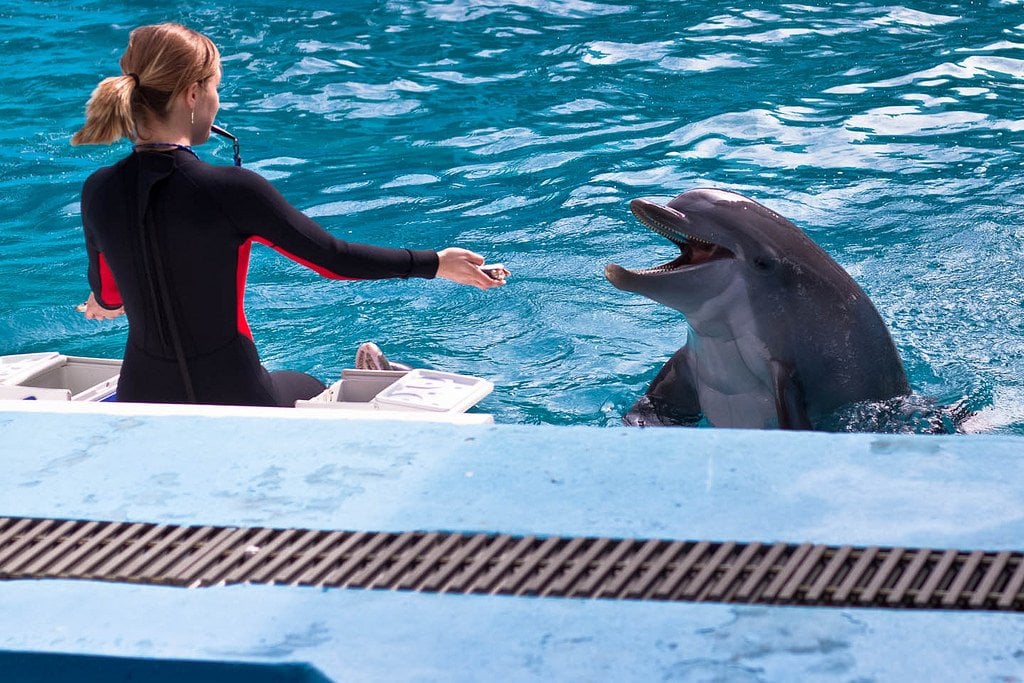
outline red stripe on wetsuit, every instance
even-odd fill
[[[282,249],[265,238],[254,236],[239,246],[236,275],[237,327],[240,334],[252,339],[252,333],[246,318],[244,308],[244,296],[252,244],[255,242],[270,247],[287,258],[312,270],[320,275],[331,279],[342,280],[357,280],[361,278],[342,276]]]
[[[98,257],[100,284],[100,299],[99,303],[104,307],[110,309],[116,309],[123,305],[123,300],[112,272],[102,252],[98,252]]]

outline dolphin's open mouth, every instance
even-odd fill
[[[677,245],[680,250],[680,255],[668,263],[644,269],[637,269],[630,272],[641,275],[655,275],[699,266],[717,260],[735,258],[734,253],[726,247],[696,236],[687,231],[690,222],[685,215],[669,207],[664,207],[642,200],[634,200],[630,205],[631,210],[642,224]]]

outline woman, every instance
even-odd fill
[[[208,140],[219,105],[220,55],[208,37],[174,23],[135,28],[120,62],[122,75],[102,80],[88,101],[85,126],[72,138],[72,144],[108,144],[127,136],[135,144],[132,155],[91,175],[83,186],[81,206],[88,256],[91,293],[84,312],[88,319],[105,319],[127,313],[129,329],[118,393],[120,401],[171,402],[290,406],[321,391],[324,385],[306,374],[291,372],[268,373],[260,364],[242,306],[251,243],[263,243],[325,276],[338,279],[443,278],[484,289],[504,284],[482,272],[483,257],[465,249],[417,250],[382,248],[337,240],[288,203],[265,179],[241,168],[212,166],[200,161],[191,148]]]

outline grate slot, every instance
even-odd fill
[[[545,595],[550,594],[550,585],[554,579],[564,574],[567,567],[571,567],[573,559],[588,540],[577,536],[566,543],[556,555],[546,560],[543,567],[524,585],[519,594],[528,595]]]
[[[99,576],[105,576],[130,577],[132,568],[136,563],[131,561],[136,558],[144,558],[148,549],[157,543],[157,539],[163,534],[169,534],[169,528],[162,525],[153,525],[147,527],[142,535],[136,537],[135,541],[119,553],[114,555],[106,562],[95,568],[94,572]],[[117,570],[123,566],[123,574]],[[173,534],[173,527],[170,531]]]
[[[273,580],[274,583],[287,583],[295,585],[322,585],[327,574],[334,570],[345,556],[365,538],[365,533],[335,532],[327,532],[305,555],[304,559],[288,567]]]
[[[649,540],[642,544],[634,557],[625,562],[620,571],[612,577],[610,584],[604,587],[597,587],[596,592],[596,597],[626,597],[626,587],[635,577],[638,571],[648,562],[650,557],[662,546],[663,541]]]
[[[1024,552],[944,549],[862,547],[775,543],[519,536],[486,533],[325,531],[252,527],[177,526],[135,523],[0,517],[0,579],[73,578],[189,587],[244,583],[259,583],[463,593],[680,601],[705,601],[799,605],[1024,611]]]
[[[598,557],[606,552],[607,548],[614,542],[609,539],[602,538],[590,541],[586,550],[576,558],[572,560],[570,566],[563,572],[558,581],[553,583],[540,594],[545,596],[549,595],[562,596],[571,595],[577,582],[589,572],[595,570],[594,563],[598,562]]]
[[[248,560],[228,574],[225,581],[230,582],[243,581],[247,576],[249,581],[258,583],[271,582],[278,568],[288,561],[289,553],[279,551],[286,546],[298,535],[300,539],[292,545],[301,546],[303,539],[311,536],[316,532],[306,532],[300,535],[299,530],[290,529],[278,534],[275,538],[265,545],[257,547]]]
[[[108,558],[119,557],[118,552],[123,552],[123,547],[133,547],[137,536],[149,526],[140,524],[122,524],[119,532],[105,538],[100,548],[83,547],[75,568],[83,577],[91,578],[102,575],[97,571]]]
[[[1017,601],[1018,595],[1022,585],[1024,585],[1024,561],[1018,557],[1016,569],[1007,584],[997,602],[997,607],[1001,609],[1009,609]]]
[[[7,546],[11,540],[20,534],[38,520],[26,518],[10,519],[12,518],[0,518],[0,548]]]
[[[745,545],[731,566],[720,578],[707,594],[706,598],[713,600],[727,600],[734,591],[730,590],[744,571],[749,571],[752,560],[764,549],[760,542],[753,542]]]
[[[104,551],[110,538],[118,536],[118,532],[124,533],[125,528],[123,524],[114,522],[100,526],[98,531],[90,537],[85,537],[77,548],[62,557],[50,567],[50,571],[57,576],[65,576],[71,578],[89,578],[88,568],[98,563],[104,555]]]
[[[181,583],[191,586],[199,585],[200,577],[206,569],[217,564],[221,559],[223,554],[236,545],[246,543],[246,538],[252,534],[250,529],[226,529],[219,532],[211,541],[196,548],[196,552],[190,555],[180,564],[168,572],[168,577],[176,583]]]
[[[505,575],[519,558],[527,552],[530,547],[534,545],[537,540],[535,536],[529,535],[522,538],[512,546],[508,553],[494,564],[490,566],[488,571],[478,578],[472,588],[473,592],[498,592],[499,582],[504,579]]]
[[[761,588],[768,588],[763,583],[771,580],[771,573],[776,564],[788,550],[789,546],[782,543],[774,543],[744,584],[740,588],[736,597],[741,601],[760,602],[764,592],[754,592]]]
[[[235,568],[246,561],[265,540],[274,533],[269,529],[259,529],[242,543],[235,543],[233,548],[226,548],[224,557],[214,564],[200,576],[195,579],[199,585],[206,586],[215,585]]]
[[[834,589],[837,583],[836,579],[846,564],[847,559],[852,551],[851,546],[843,546],[834,553],[832,558],[805,594],[805,599],[809,602],[815,603],[821,600],[826,591],[830,588]]]
[[[382,572],[374,572],[368,579],[367,588],[394,588],[394,583],[407,573],[409,567],[414,565],[431,546],[436,544],[439,536],[437,533],[427,533],[421,535],[418,541],[410,548],[406,550],[393,560],[387,570]],[[435,563],[437,561],[429,556],[423,564]],[[414,535],[409,535],[410,541],[415,539]]]
[[[372,534],[360,532],[353,539],[347,560],[343,554],[338,560],[343,560],[339,566],[328,573],[318,585],[339,586],[346,586],[348,577],[360,568],[378,547],[390,540],[390,534]]]
[[[955,550],[947,550],[942,555],[940,559],[931,570],[926,580],[919,590],[914,600],[915,604],[922,605],[930,603],[939,587],[947,576],[951,567],[960,554]]]
[[[486,592],[479,588],[481,578],[486,576],[494,561],[495,556],[499,555],[503,549],[513,542],[513,536],[503,534],[494,538],[474,560],[468,564],[462,573],[454,575],[448,583],[439,582],[439,591],[444,592]]]
[[[128,564],[123,566],[113,574],[116,580],[129,581],[143,581],[147,575],[147,569],[165,557],[168,550],[190,533],[191,527],[163,527],[169,531],[160,540],[155,542]],[[109,563],[114,563],[118,558],[112,558]]]
[[[920,550],[914,553],[910,562],[901,573],[899,579],[894,587],[890,591],[887,597],[887,602],[891,604],[902,602],[931,554],[931,550]]]
[[[942,601],[943,606],[954,606],[962,596],[964,590],[979,564],[980,564],[985,554],[983,551],[975,551],[969,555],[967,559],[958,571],[956,576],[952,582]]]
[[[721,571],[723,565],[733,552],[736,546],[735,542],[728,542],[719,546],[709,560],[705,562],[703,567],[689,583],[678,594],[680,598],[697,600],[700,594],[708,592],[709,588],[707,584],[712,577]]]
[[[636,567],[637,580],[629,586],[625,592],[623,597],[636,598],[646,597],[647,590],[659,580],[666,569],[689,544],[681,541],[676,541],[671,543],[657,542],[659,552],[655,560],[648,565],[642,564]]]
[[[518,595],[525,594],[525,590],[520,589],[539,567],[547,566],[547,556],[562,542],[558,537],[546,537],[534,551],[517,558],[514,564],[514,570],[506,580],[497,584],[499,592]]]
[[[1009,551],[1000,551],[990,564],[988,570],[971,597],[967,603],[973,608],[981,608],[990,597],[993,590],[1002,575],[1011,555]]]
[[[590,596],[596,596],[604,581],[610,576],[614,575],[617,569],[621,569],[623,559],[629,551],[637,546],[637,542],[631,539],[626,539],[613,542],[612,550],[585,579],[582,584],[577,585],[566,595],[583,597]]]
[[[861,603],[872,603],[882,590],[883,586],[893,575],[893,571],[897,566],[902,558],[903,548],[895,548],[883,553],[884,559],[867,586],[860,595]]]
[[[784,585],[777,595],[777,599],[787,602],[791,601],[800,589],[804,587],[805,581],[809,578],[827,549],[825,545],[815,545],[810,547],[805,556],[793,569],[792,573],[788,577]]]
[[[839,604],[845,604],[854,590],[862,586],[862,582],[866,579],[871,568],[875,563],[879,550],[876,546],[871,546],[864,549],[859,555],[846,577],[832,595],[832,599]]]
[[[316,585],[317,579],[333,562],[336,557],[346,552],[355,534],[344,532],[328,532],[322,534],[322,538],[314,545],[307,550],[303,551],[302,557],[279,572],[273,583],[303,585]],[[337,555],[333,552],[337,548]]]
[[[793,574],[801,567],[804,560],[814,547],[809,544],[801,544],[789,556],[782,568],[777,573],[774,578],[761,595],[761,598],[767,601],[774,600],[790,581]]]
[[[19,552],[13,554],[8,564],[9,571],[20,572],[24,566],[28,565],[40,555],[45,559],[55,551],[59,552],[62,545],[62,539],[66,540],[66,534],[76,526],[75,522],[68,521],[36,537],[27,534],[22,540],[24,548],[18,548]]]
[[[488,536],[481,534],[475,534],[452,554],[444,565],[428,573],[425,566],[424,571],[418,572],[405,583],[402,588],[417,589],[425,591],[438,591],[459,571],[466,571],[470,558],[474,556],[478,549],[487,542]],[[456,545],[461,539],[456,536],[451,536],[449,545]],[[450,552],[447,547],[444,552]]]
[[[429,545],[423,542],[425,554],[414,557],[415,565],[408,568],[403,567],[403,573],[395,572],[393,576],[389,578],[393,588],[400,590],[412,590],[427,577],[434,573],[440,572],[452,565],[453,559],[449,553],[466,539],[460,536],[433,533],[426,536],[424,541],[429,537]],[[479,534],[471,538],[470,543],[476,540],[483,540]]]
[[[190,553],[194,551],[209,536],[217,532],[213,527],[187,527],[181,539],[167,547],[167,551],[153,560],[138,576],[151,580],[165,579],[166,575],[165,569],[174,566]]]
[[[379,548],[372,551],[368,551],[360,555],[361,561],[355,568],[355,573],[351,575],[345,585],[364,588],[369,587],[367,583],[368,579],[373,577],[380,568],[386,567],[392,558],[391,554],[400,551],[414,537],[410,532],[398,535],[387,534]]]
[[[18,562],[19,554],[26,548],[30,548],[39,541],[40,536],[45,537],[46,532],[57,523],[53,520],[43,520],[33,525],[30,519],[25,525],[19,536],[14,532],[9,533],[12,541],[6,549],[0,552],[0,563],[6,564],[13,558],[14,562]]]
[[[76,524],[77,529],[57,542],[49,551],[37,558],[35,562],[25,567],[21,571],[28,574],[48,574],[51,567],[63,556],[73,551],[81,541],[95,530],[99,523],[94,522]]]

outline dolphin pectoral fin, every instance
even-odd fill
[[[623,417],[623,423],[628,426],[637,426],[641,427],[652,426],[665,426],[669,424],[662,420],[660,413],[651,402],[648,396],[644,395],[634,403],[630,409]]]
[[[663,366],[642,397],[633,406],[623,418],[625,424],[635,426],[694,425],[702,419],[702,413],[694,381],[687,362],[687,350],[684,346]]]
[[[681,413],[673,406],[652,400],[649,396],[645,395],[635,402],[628,412],[623,416],[623,423],[628,426],[637,426],[641,427],[654,426],[692,426],[697,424],[703,416],[699,413],[693,414]]]
[[[792,367],[779,361],[772,361],[771,366],[776,409],[780,429],[801,430],[808,430],[812,428],[803,394]]]

